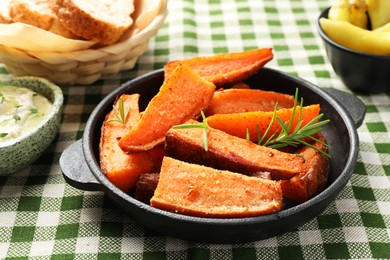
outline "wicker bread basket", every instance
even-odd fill
[[[147,50],[149,39],[154,36],[163,24],[166,14],[167,1],[163,0],[158,11],[150,23],[144,24],[145,28],[140,29],[135,28],[130,32],[131,36],[115,44],[99,48],[90,47],[78,50],[72,50],[72,45],[63,44],[63,46],[69,46],[70,51],[42,51],[37,47],[31,45],[27,48],[23,48],[12,46],[0,42],[0,62],[5,64],[6,68],[13,74],[19,76],[26,75],[44,77],[57,84],[62,85],[88,85],[100,79],[104,79],[121,71],[133,68],[138,58]],[[81,46],[87,46],[86,44]]]

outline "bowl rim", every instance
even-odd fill
[[[377,59],[381,59],[388,60],[390,61],[390,55],[382,55],[372,54],[355,50],[342,45],[336,42],[327,35],[322,28],[320,24],[320,19],[323,18],[328,18],[328,13],[331,7],[332,6],[325,8],[320,14],[317,19],[316,25],[318,33],[325,42],[333,46],[333,47],[338,48],[344,51],[348,52],[352,54],[359,55],[366,57]]]
[[[30,89],[32,87],[28,84],[24,84],[24,82],[32,81],[41,82],[40,86],[44,86],[47,90],[48,88],[53,95],[52,107],[49,112],[41,122],[35,126],[28,132],[10,140],[4,142],[0,142],[0,148],[12,147],[36,134],[46,127],[49,121],[50,121],[60,113],[62,109],[64,100],[63,93],[60,87],[57,85],[44,78],[32,76],[16,76],[14,77],[0,79],[0,85],[9,84],[15,84],[16,81],[20,83],[13,87],[24,87]],[[43,94],[38,92],[38,94]]]
[[[297,76],[291,75],[282,71],[270,68],[263,68],[262,70],[287,78],[291,81],[299,82],[303,85],[323,98],[338,111],[347,128],[351,148],[343,169],[335,180],[327,186],[325,190],[318,194],[314,197],[307,201],[276,213],[261,216],[241,218],[207,218],[184,215],[155,208],[140,201],[122,191],[107,179],[100,169],[98,161],[93,152],[93,144],[90,137],[94,132],[94,127],[100,127],[97,123],[98,114],[104,109],[108,102],[113,99],[119,94],[124,92],[137,82],[142,80],[159,76],[163,73],[163,69],[152,71],[142,76],[136,78],[124,84],[106,96],[95,108],[88,119],[82,139],[82,148],[85,158],[87,164],[96,179],[105,189],[136,207],[146,211],[150,214],[156,214],[169,219],[189,223],[206,223],[210,225],[228,226],[235,225],[250,225],[263,223],[278,220],[290,216],[294,216],[296,212],[308,210],[316,204],[326,201],[329,197],[336,196],[344,187],[350,178],[357,159],[359,141],[356,128],[352,118],[343,106],[322,89],[310,82]]]

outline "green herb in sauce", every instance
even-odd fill
[[[52,105],[45,97],[27,88],[8,86],[0,86],[0,142],[4,142],[18,137],[30,131],[42,121],[50,109]]]

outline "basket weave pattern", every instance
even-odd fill
[[[4,63],[9,71],[17,76],[22,76],[26,75],[43,77],[59,85],[86,85],[91,84],[99,79],[103,79],[116,74],[121,71],[133,68],[138,59],[148,48],[148,42],[150,38],[157,34],[158,29],[162,26],[166,15],[166,5],[164,5],[160,12],[146,28],[127,39],[113,45],[95,49],[88,49],[70,52],[55,52],[49,53],[32,51],[28,51],[0,45],[0,62]]]

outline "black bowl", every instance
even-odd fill
[[[320,26],[320,19],[328,17],[329,8],[327,8],[320,15],[317,22],[317,29],[323,41],[328,58],[331,63],[334,70],[346,86],[352,90],[364,93],[376,93],[385,92],[390,90],[390,56],[380,55],[376,55],[365,53],[348,48],[337,43],[327,36]]]
[[[356,162],[359,147],[356,129],[361,123],[364,117],[365,110],[362,102],[350,94],[332,89],[328,93],[314,85],[299,78],[271,69],[263,68],[260,72],[249,78],[246,82],[254,88],[277,91],[292,94],[298,89],[306,104],[319,103],[326,118],[332,122],[324,127],[323,132],[330,145],[331,165],[328,187],[318,195],[306,202],[283,210],[281,212],[264,216],[236,219],[222,219],[193,217],[173,213],[154,208],[137,200],[121,191],[110,182],[101,171],[99,164],[99,151],[100,129],[105,116],[112,108],[112,104],[118,95],[125,93],[141,93],[140,107],[145,108],[150,100],[158,91],[163,81],[163,71],[159,70],[130,81],[109,94],[95,109],[88,120],[82,140],[77,141],[65,150],[60,159],[60,164],[65,180],[74,187],[84,190],[103,190],[108,198],[117,206],[143,226],[161,234],[194,241],[218,243],[234,243],[252,241],[267,238],[293,230],[302,225],[322,212],[336,197],[346,184],[350,178]],[[351,111],[349,112],[335,99],[341,99]],[[353,119],[350,114],[354,115]]]

